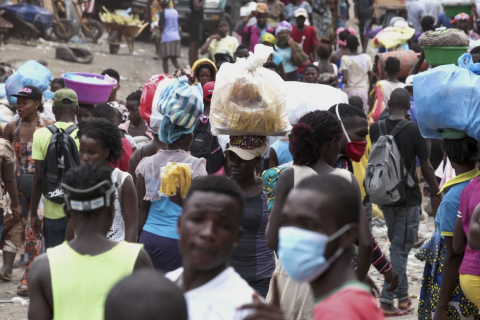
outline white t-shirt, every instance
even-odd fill
[[[209,282],[195,289],[189,291],[184,294],[188,308],[189,320],[242,320],[252,312],[246,310],[235,310],[239,307],[252,302],[252,296],[254,291],[248,284],[248,283],[239,276],[231,266]],[[174,282],[177,281],[183,272],[183,268],[178,269],[166,274],[167,278]]]

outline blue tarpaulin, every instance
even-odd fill
[[[1,6],[0,9],[7,11],[28,22],[34,24],[38,23],[43,25],[43,29],[49,29],[51,26],[54,19],[53,14],[48,11],[44,8],[29,4],[23,3],[18,4]]]

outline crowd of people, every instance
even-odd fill
[[[53,99],[46,102],[41,89],[27,84],[15,94],[17,115],[1,130],[0,160],[4,205],[0,212],[0,249],[3,253],[0,282],[13,281],[13,268],[25,267],[17,294],[30,298],[28,317],[33,320],[68,319],[261,319],[265,320],[378,319],[410,315],[413,308],[407,273],[409,254],[414,246],[420,248],[414,257],[425,264],[418,307],[418,319],[480,319],[480,199],[479,142],[462,131],[442,130],[443,141],[423,138],[417,123],[413,80],[425,58],[423,50],[407,78],[399,77],[403,61],[391,56],[384,63],[385,79],[376,78],[371,57],[364,52],[378,22],[369,1],[355,0],[355,18],[361,32],[345,27],[346,2],[332,6],[328,1],[262,0],[235,27],[239,37],[229,36],[227,20],[217,20],[217,33],[201,44],[204,0],[191,0],[190,68],[179,67],[180,43],[177,12],[170,0],[161,0],[156,52],[163,61],[164,78],[168,78],[169,59],[176,68],[173,77],[185,90],[174,94],[177,103],[169,109],[187,110],[180,126],[166,116],[154,125],[145,109],[145,90],[137,90],[124,97],[118,96],[121,75],[111,68],[100,73],[117,81],[107,101],[93,105],[81,103],[76,91],[66,88],[62,78],[50,82]],[[282,80],[328,85],[345,92],[349,103],[336,103],[326,110],[308,110],[284,137],[213,135],[211,121],[216,76],[225,63],[241,63],[250,57],[258,43],[274,49],[263,67],[274,71]],[[398,200],[379,204],[370,181],[381,178],[368,173],[367,167],[378,155],[378,149],[390,146],[405,173],[396,193]],[[407,9],[384,14],[385,25],[409,25],[421,34],[442,21],[442,12],[436,12],[433,20],[429,14],[438,7],[407,1]],[[164,171],[170,164],[189,164],[192,183],[183,198],[178,185],[175,194],[162,194]],[[430,239],[418,239],[425,183],[428,187],[436,230]],[[372,234],[372,211],[381,210],[388,232],[389,260]],[[461,14],[450,21],[476,41],[469,14]],[[368,274],[372,265],[385,279],[380,292]],[[444,179],[439,180],[434,170],[441,171]],[[477,48],[470,51],[477,62]],[[414,38],[406,45],[415,49]],[[198,58],[198,50],[209,58]]]

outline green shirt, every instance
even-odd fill
[[[33,141],[32,159],[44,161],[46,156],[47,151],[52,135],[52,134],[48,128],[42,128],[34,132]],[[59,219],[65,217],[63,210],[62,205],[53,202],[49,200],[45,199],[44,202],[44,216],[49,219]],[[63,122],[56,122],[55,125],[58,128],[65,130],[73,124],[72,122],[67,123]],[[79,148],[79,141],[77,137],[78,129],[73,131],[70,135],[75,141],[77,145],[77,148]]]

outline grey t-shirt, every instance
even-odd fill
[[[422,30],[420,22],[421,18],[426,15],[426,10],[423,4],[413,0],[414,1],[407,1],[407,4],[406,4],[408,12],[408,22],[413,24],[416,33],[418,33],[422,32]]]

